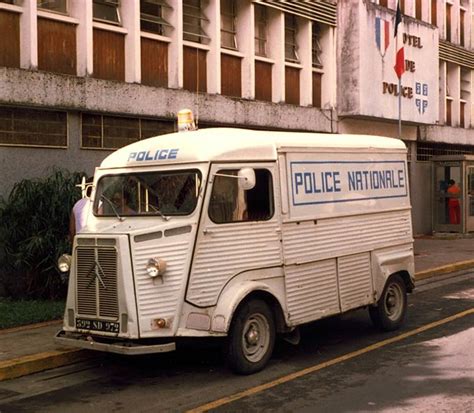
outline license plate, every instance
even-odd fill
[[[76,321],[76,328],[84,330],[92,330],[105,332],[112,333],[119,333],[119,322],[114,322],[102,320],[79,319],[79,317]]]

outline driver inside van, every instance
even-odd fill
[[[130,207],[130,195],[127,191],[117,190],[113,192],[111,198],[106,197],[111,203],[106,202],[108,201],[103,202],[99,207],[98,212],[99,215],[109,215],[117,213],[120,215],[132,215],[137,212]]]

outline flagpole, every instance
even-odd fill
[[[399,39],[398,25],[402,22],[402,15],[400,7],[400,1],[398,0],[397,5],[395,21],[394,34],[396,47],[395,52],[395,64],[394,68],[398,78],[398,138],[401,139],[402,137],[402,128],[401,119],[402,115],[401,111],[402,103],[401,104],[402,96],[402,90],[401,77],[405,70],[405,66],[403,44],[399,51],[398,45]]]
[[[400,140],[402,137],[402,122],[401,117],[402,119],[401,110],[401,106],[402,108],[401,101],[402,94],[401,85],[401,77],[399,77],[398,82],[399,95],[398,96],[398,112],[399,116],[398,123],[398,136]]]

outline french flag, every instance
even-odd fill
[[[404,50],[403,44],[399,49],[398,42],[398,26],[402,21],[402,16],[399,1],[397,3],[397,8],[395,22],[394,32],[394,36],[396,40],[396,55],[395,64],[394,68],[399,80],[405,71],[405,67]]]
[[[375,26],[375,30],[376,42],[379,52],[385,53],[389,45],[390,39],[390,34],[389,36],[390,28],[390,22],[386,20],[381,19],[380,17],[376,17]]]

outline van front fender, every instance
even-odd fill
[[[228,331],[233,316],[240,303],[248,296],[252,293],[258,291],[266,293],[272,296],[280,305],[282,308],[281,297],[274,293],[274,288],[265,282],[263,281],[243,281],[231,285],[223,291],[219,298],[217,305],[213,313],[212,326],[212,331],[221,333]]]

